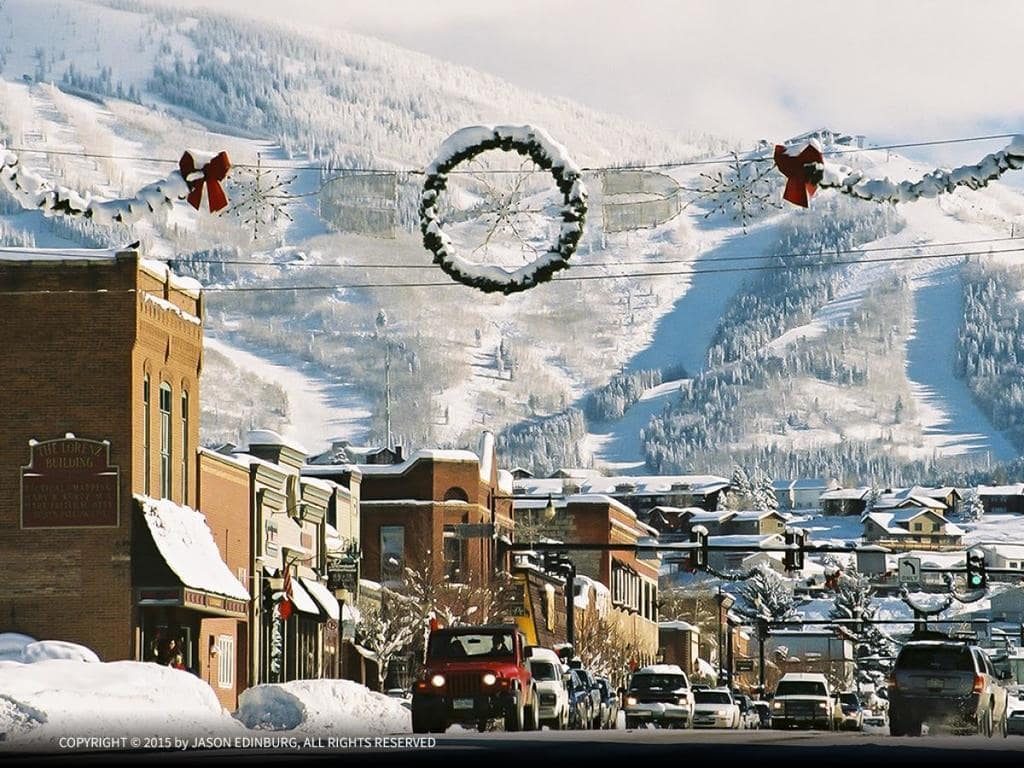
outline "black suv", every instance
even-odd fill
[[[928,722],[931,729],[943,724],[956,728],[966,727],[982,735],[991,736],[996,732],[1006,734],[1007,692],[1001,683],[1003,676],[997,674],[990,660],[980,648],[964,643],[949,641],[912,641],[903,646],[896,660],[889,686],[889,702],[890,736],[919,736],[923,722]]]

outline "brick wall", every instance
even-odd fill
[[[156,291],[188,311],[201,312],[200,301],[166,288],[157,277],[141,272],[134,252],[111,258],[36,261],[0,259],[0,284],[8,291],[33,291],[24,294],[0,293],[0,317],[5,318],[0,343],[4,402],[0,414],[0,584],[0,631],[18,631],[40,638],[70,640],[92,648],[105,660],[134,658],[136,614],[131,583],[132,492],[141,490],[142,365],[146,363],[154,373],[152,429],[158,430],[158,377],[166,376],[178,397],[183,386],[190,389],[190,443],[198,446],[199,406],[198,377],[201,361],[201,328],[135,293],[136,287]],[[110,462],[120,468],[120,522],[117,528],[20,529],[20,468],[29,462],[28,441],[61,438],[70,431],[80,438],[110,441]],[[172,457],[175,478],[182,454]],[[158,445],[159,431],[154,431],[152,445]],[[175,412],[180,412],[180,400],[174,399]],[[180,421],[171,420],[177,435]]]

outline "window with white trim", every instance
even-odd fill
[[[171,412],[172,390],[168,384],[164,383],[160,385],[159,394],[160,428],[160,488],[161,498],[166,499],[171,498],[171,456],[172,446],[171,423]]]
[[[217,661],[218,669],[218,687],[227,689],[234,688],[235,653],[234,652],[234,637],[230,635],[219,635],[216,646],[218,657]]]
[[[189,397],[188,393],[183,391],[180,398],[181,408],[181,446],[182,446],[180,471],[181,477],[181,487],[182,491],[181,504],[188,504],[188,481],[189,477],[188,466],[190,460],[189,453]]]

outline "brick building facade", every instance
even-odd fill
[[[332,479],[347,487],[355,470],[359,475],[359,512],[362,577],[387,585],[402,581],[406,567],[431,569],[435,578],[456,581],[493,574],[497,566],[495,539],[482,529],[467,533],[461,525],[494,526],[496,534],[509,536],[512,528],[511,486],[500,482],[493,436],[488,432],[482,436],[479,454],[465,450],[421,450],[397,464],[308,464],[303,469],[303,475]]]
[[[202,363],[202,299],[198,283],[173,276],[162,263],[143,260],[136,251],[6,251],[0,252],[0,313],[6,320],[0,340],[5,402],[0,430],[0,576],[7,587],[0,593],[0,631],[18,631],[36,638],[73,641],[94,649],[103,660],[156,660],[178,627],[189,626],[183,662],[196,673],[209,679],[213,645],[208,638],[236,633],[236,622],[245,618],[245,607],[176,575],[153,531],[155,509],[147,500],[166,498],[177,505],[168,512],[184,521],[193,521],[197,482],[194,456],[199,440],[199,379]],[[237,597],[246,593],[234,577],[219,583]],[[204,619],[212,621],[201,639],[197,628]],[[238,686],[234,683],[221,700],[230,700]]]

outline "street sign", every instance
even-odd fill
[[[735,662],[735,670],[738,672],[751,672],[754,668],[754,663],[753,659],[737,659]]]
[[[457,539],[488,538],[493,538],[494,534],[494,528],[493,524],[459,524],[455,526],[455,534]]]
[[[917,584],[921,583],[921,559],[918,557],[904,557],[899,560],[898,571],[898,578],[901,583],[910,584]]]
[[[328,589],[335,591],[344,589],[354,592],[356,591],[359,577],[359,565],[357,561],[349,559],[329,559],[327,565]]]

